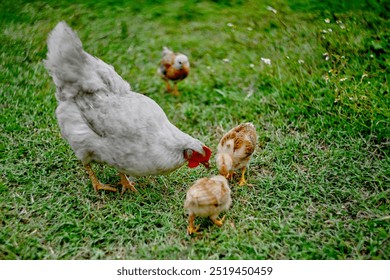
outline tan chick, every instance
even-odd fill
[[[190,66],[188,58],[186,55],[179,53],[175,53],[171,50],[164,46],[162,53],[162,59],[159,66],[158,71],[159,74],[166,84],[167,91],[172,93],[172,89],[170,85],[169,81],[173,81],[174,86],[173,93],[177,97],[179,94],[177,84],[180,81],[184,79],[188,76],[190,70]]]
[[[189,211],[189,225],[187,229],[188,234],[196,233],[200,226],[194,227],[194,221],[196,216],[205,217],[209,217],[212,221],[212,222],[218,226],[222,226],[225,216],[220,220],[216,219],[221,212],[228,210],[232,202],[228,182],[226,178],[220,175],[209,178],[203,178],[196,181],[193,186],[191,186],[187,192],[184,208]]]
[[[241,169],[242,173],[239,185],[242,186],[246,184],[245,173],[247,166],[256,146],[257,138],[256,129],[252,123],[243,123],[232,129],[223,136],[218,145],[216,157],[216,162],[219,173],[229,179],[231,179],[235,170]]]

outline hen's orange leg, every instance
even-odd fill
[[[122,184],[122,188],[121,195],[123,195],[125,193],[126,189],[130,189],[132,191],[137,192],[137,190],[134,186],[134,183],[129,181],[126,175],[122,173],[119,173],[121,179],[120,182],[121,186]]]
[[[87,171],[93,186],[96,192],[97,191],[103,189],[101,190],[106,190],[115,192],[118,190],[115,188],[111,187],[111,186],[100,183],[93,171],[90,165],[91,164],[86,164],[85,167]]]
[[[198,233],[197,232],[200,226],[199,224],[197,227],[194,226],[195,214],[190,214],[189,217],[189,226],[187,228],[187,233],[190,235],[194,233]]]
[[[214,224],[220,227],[222,226],[225,219],[225,216],[223,216],[221,220],[219,220],[215,217],[210,217],[210,218]]]
[[[242,170],[242,174],[241,178],[239,182],[239,185],[242,186],[247,184],[245,177],[245,175],[246,167],[243,167]]]

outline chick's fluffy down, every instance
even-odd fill
[[[196,216],[207,217],[216,217],[220,213],[228,210],[232,202],[231,198],[230,189],[227,180],[222,176],[218,175],[211,178],[204,178],[197,180],[193,186],[188,190],[184,206],[188,210],[190,214],[195,214]]]

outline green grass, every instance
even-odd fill
[[[390,54],[389,6],[384,1],[271,1],[277,13],[267,10],[268,1],[157,1],[15,1],[0,2],[0,106],[1,110],[0,259],[390,259],[390,165],[389,156],[390,128],[389,64]],[[79,35],[87,51],[114,66],[117,72],[130,82],[134,90],[149,96],[159,103],[173,123],[215,149],[222,134],[239,123],[250,121],[256,125],[260,142],[250,164],[248,178],[252,186],[242,187],[232,184],[233,207],[226,214],[226,223],[220,229],[206,219],[196,219],[202,230],[200,236],[190,237],[186,234],[187,219],[183,207],[186,191],[197,178],[216,174],[215,162],[211,171],[200,168],[191,170],[184,167],[166,176],[140,178],[137,182],[139,194],[95,193],[85,171],[66,142],[61,138],[54,114],[56,105],[54,84],[41,63],[46,55],[47,34],[61,20],[66,20]],[[182,95],[177,98],[167,94],[155,71],[164,45],[189,55],[192,68],[190,76],[178,85]],[[119,179],[114,169],[94,165],[102,182],[114,183]],[[271,59],[271,66],[261,62],[262,57]]]

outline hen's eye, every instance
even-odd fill
[[[185,151],[184,149],[184,158],[188,160],[189,159],[192,157],[193,153],[194,152],[190,149],[186,149]]]

